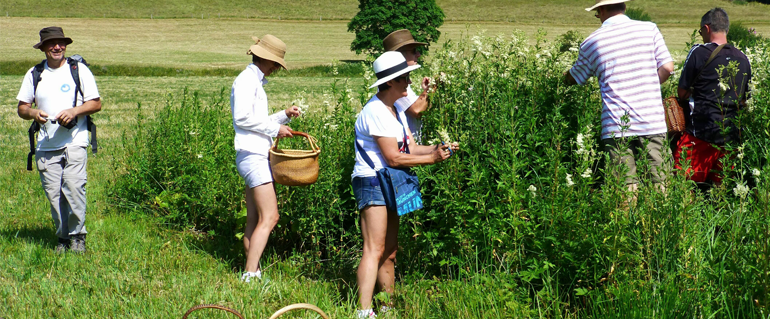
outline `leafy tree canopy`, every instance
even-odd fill
[[[365,53],[371,55],[377,55],[383,52],[382,40],[390,33],[396,30],[403,29],[409,29],[416,41],[430,43],[435,43],[440,35],[439,27],[443,24],[445,16],[443,12],[434,0],[415,1],[411,0],[359,0],[359,13],[348,23],[348,32],[354,32],[357,36],[351,44],[351,50],[358,54]]]

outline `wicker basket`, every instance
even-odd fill
[[[685,120],[683,110],[680,106],[676,97],[672,96],[664,99],[665,114],[665,118],[669,134],[670,133],[681,133],[685,131]]]
[[[292,310],[303,309],[311,310],[319,314],[323,319],[329,319],[328,315],[325,314],[321,309],[314,305],[310,304],[302,303],[298,303],[287,306],[275,312],[269,319],[275,319],[279,317],[285,313]],[[195,306],[190,309],[184,314],[183,319],[187,319],[190,314],[195,311],[208,308],[215,309],[223,310],[231,313],[241,319],[246,319],[239,312],[233,309],[226,307],[218,305],[210,304],[203,304],[201,305]]]
[[[317,145],[317,141],[314,137],[302,132],[292,131],[293,136],[301,136],[306,138],[310,144],[311,150],[298,150],[278,149],[279,138],[275,139],[274,143],[269,152],[269,159],[273,177],[276,183],[288,186],[303,186],[312,184],[317,181],[319,169],[318,156],[320,153],[320,149]]]

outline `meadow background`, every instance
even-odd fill
[[[247,318],[261,318],[292,302],[315,303],[334,318],[348,318],[355,310],[355,271],[361,242],[349,182],[353,153],[351,132],[355,114],[373,92],[363,89],[372,72],[348,47],[355,35],[346,32],[346,23],[357,11],[356,1],[280,2],[265,10],[247,2],[226,3],[217,1],[117,2],[89,1],[67,2],[7,0],[0,4],[0,131],[0,179],[0,301],[0,318],[148,317],[173,318],[199,303],[219,303],[242,311]],[[437,1],[447,15],[440,42],[432,46],[418,75],[448,74],[433,101],[433,112],[425,120],[427,141],[445,134],[463,144],[463,151],[446,163],[419,169],[428,208],[402,219],[395,305],[401,318],[639,317],[767,317],[768,263],[768,159],[770,155],[767,42],[750,49],[756,79],[751,111],[745,113],[746,144],[730,146],[740,155],[726,163],[733,168],[724,186],[701,194],[680,177],[672,177],[666,197],[643,185],[638,204],[628,213],[618,205],[626,195],[597,150],[599,105],[596,82],[584,87],[564,87],[558,80],[577,55],[569,49],[598,26],[598,20],[582,9],[594,1]],[[89,158],[88,254],[81,256],[53,254],[55,237],[37,173],[25,171],[27,121],[17,118],[15,97],[24,72],[44,57],[30,46],[37,42],[39,28],[59,24],[74,41],[67,53],[85,55],[96,75],[105,108],[95,118],[99,127],[100,153]],[[319,183],[305,188],[278,187],[282,219],[271,240],[263,266],[271,280],[257,286],[237,282],[243,259],[238,237],[242,221],[241,181],[234,169],[228,87],[249,61],[245,53],[252,35],[271,33],[286,41],[290,68],[271,77],[267,90],[272,108],[280,109],[292,104],[306,106],[307,114],[290,125],[318,137],[323,151]],[[711,0],[707,1],[633,1],[628,6],[645,10],[660,28],[675,59],[681,63],[703,12],[715,6],[725,7],[733,20],[770,35],[770,6]],[[677,77],[664,85],[665,94],[673,92]],[[751,187],[748,193],[735,192],[739,184]]]

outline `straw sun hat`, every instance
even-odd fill
[[[621,3],[626,2],[632,0],[596,0],[596,4],[593,6],[584,10],[588,11],[592,11],[598,7],[608,5]]]
[[[286,46],[284,42],[272,35],[266,33],[262,38],[252,37],[256,44],[251,45],[247,54],[256,56],[260,58],[265,59],[279,63],[285,70],[287,67],[284,58],[286,50]]]
[[[371,86],[368,88],[374,88],[403,74],[421,67],[418,63],[409,67],[402,53],[395,51],[388,51],[379,56],[374,62],[373,68],[378,80]]]

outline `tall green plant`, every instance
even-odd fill
[[[383,52],[382,40],[391,32],[401,29],[409,29],[417,42],[435,43],[439,38],[441,32],[437,29],[444,23],[444,13],[434,0],[417,1],[401,0],[359,0],[359,11],[353,19],[348,23],[348,32],[353,32],[357,35],[349,47],[358,54],[365,53],[369,55],[377,55]]]

